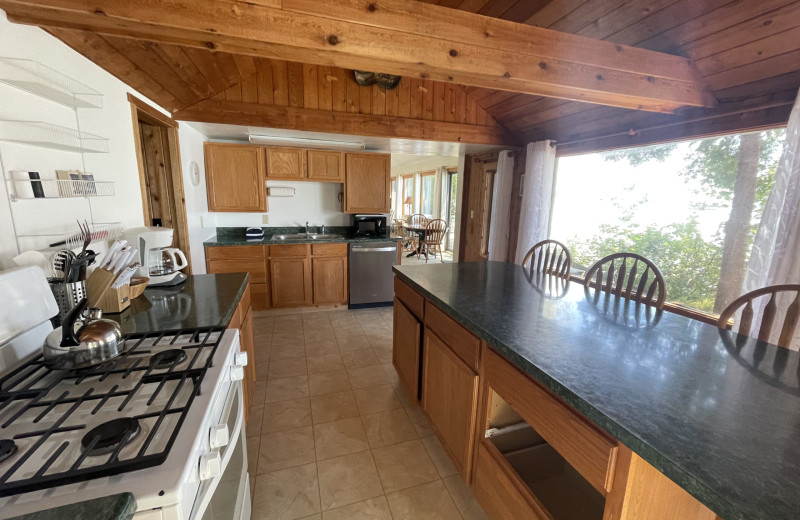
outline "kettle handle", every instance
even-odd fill
[[[61,347],[79,346],[81,341],[75,336],[74,326],[75,322],[85,308],[88,304],[88,298],[83,297],[70,311],[68,311],[62,323],[62,336]]]

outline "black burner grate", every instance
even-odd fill
[[[200,384],[212,361],[225,328],[203,328],[199,329],[125,336],[125,353],[104,364],[80,371],[54,371],[47,368],[41,355],[0,378],[0,439],[4,439],[0,451],[12,451],[0,466],[0,497],[113,475],[159,465],[165,461],[194,399],[200,392]],[[110,446],[100,446],[101,436],[92,434],[87,424],[71,424],[69,420],[76,411],[92,404],[90,415],[108,411],[112,401],[117,407],[120,418],[130,416],[130,420],[150,422],[149,431],[125,432],[124,438]],[[165,346],[181,350],[189,360],[185,368],[177,369],[178,363],[150,363],[151,351]],[[69,460],[67,470],[48,471],[59,459],[75,442],[78,446],[83,438],[88,438],[75,460]],[[145,388],[150,392],[147,402],[148,412],[132,416],[126,409],[134,398],[146,395]],[[120,453],[133,436],[146,435],[136,455],[120,461]],[[46,455],[38,452],[45,444],[70,431],[79,431]],[[159,433],[166,432],[168,422],[173,429],[162,449],[148,451]],[[43,461],[33,474],[20,475],[22,467],[41,456]],[[172,392],[162,406],[151,407],[166,388]],[[26,422],[24,431],[20,431],[20,417],[37,414],[33,420]],[[104,390],[96,390],[105,380],[122,382]],[[185,403],[175,402],[179,395],[185,395],[188,390],[189,396]]]

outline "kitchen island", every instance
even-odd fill
[[[396,267],[396,292],[405,310],[417,314],[400,321],[406,331],[414,326],[414,318],[425,324],[424,343],[419,342],[420,390],[423,408],[431,419],[435,419],[435,407],[424,405],[439,396],[425,395],[426,385],[435,388],[424,376],[436,360],[428,357],[441,350],[443,333],[429,334],[430,315],[444,315],[480,341],[483,349],[473,373],[481,379],[471,454],[478,467],[463,473],[481,501],[481,461],[490,459],[481,455],[485,422],[502,404],[496,394],[513,402],[514,387],[501,391],[503,377],[488,382],[495,358],[511,367],[509,382],[518,373],[543,395],[517,399],[523,409],[527,400],[551,399],[572,414],[570,421],[585,421],[598,432],[584,431],[595,442],[592,447],[609,458],[607,478],[618,476],[622,451],[614,455],[614,442],[641,458],[723,519],[796,519],[800,508],[800,447],[800,396],[797,352],[748,340],[737,343],[732,333],[676,314],[652,312],[623,302],[593,300],[580,284],[533,280],[519,265],[491,262]],[[564,458],[591,482],[596,468],[564,453]],[[403,333],[395,331],[395,366],[412,365],[402,359]],[[594,487],[612,500],[613,485],[600,474]],[[450,343],[457,359],[464,360],[462,341]],[[694,518],[709,518],[701,509]],[[408,305],[422,298],[425,304]]]

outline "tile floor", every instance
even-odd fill
[[[257,380],[247,433],[249,468],[253,501],[252,520],[295,519],[340,520],[477,520],[486,518],[417,407],[411,404],[400,385],[392,363],[392,309],[383,308],[357,311],[338,310],[255,317],[254,321]]]

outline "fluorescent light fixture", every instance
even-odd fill
[[[262,135],[250,134],[249,139],[250,143],[263,144],[268,144],[291,145],[315,148],[342,148],[363,151],[365,147],[364,143],[341,141],[291,137]]]

